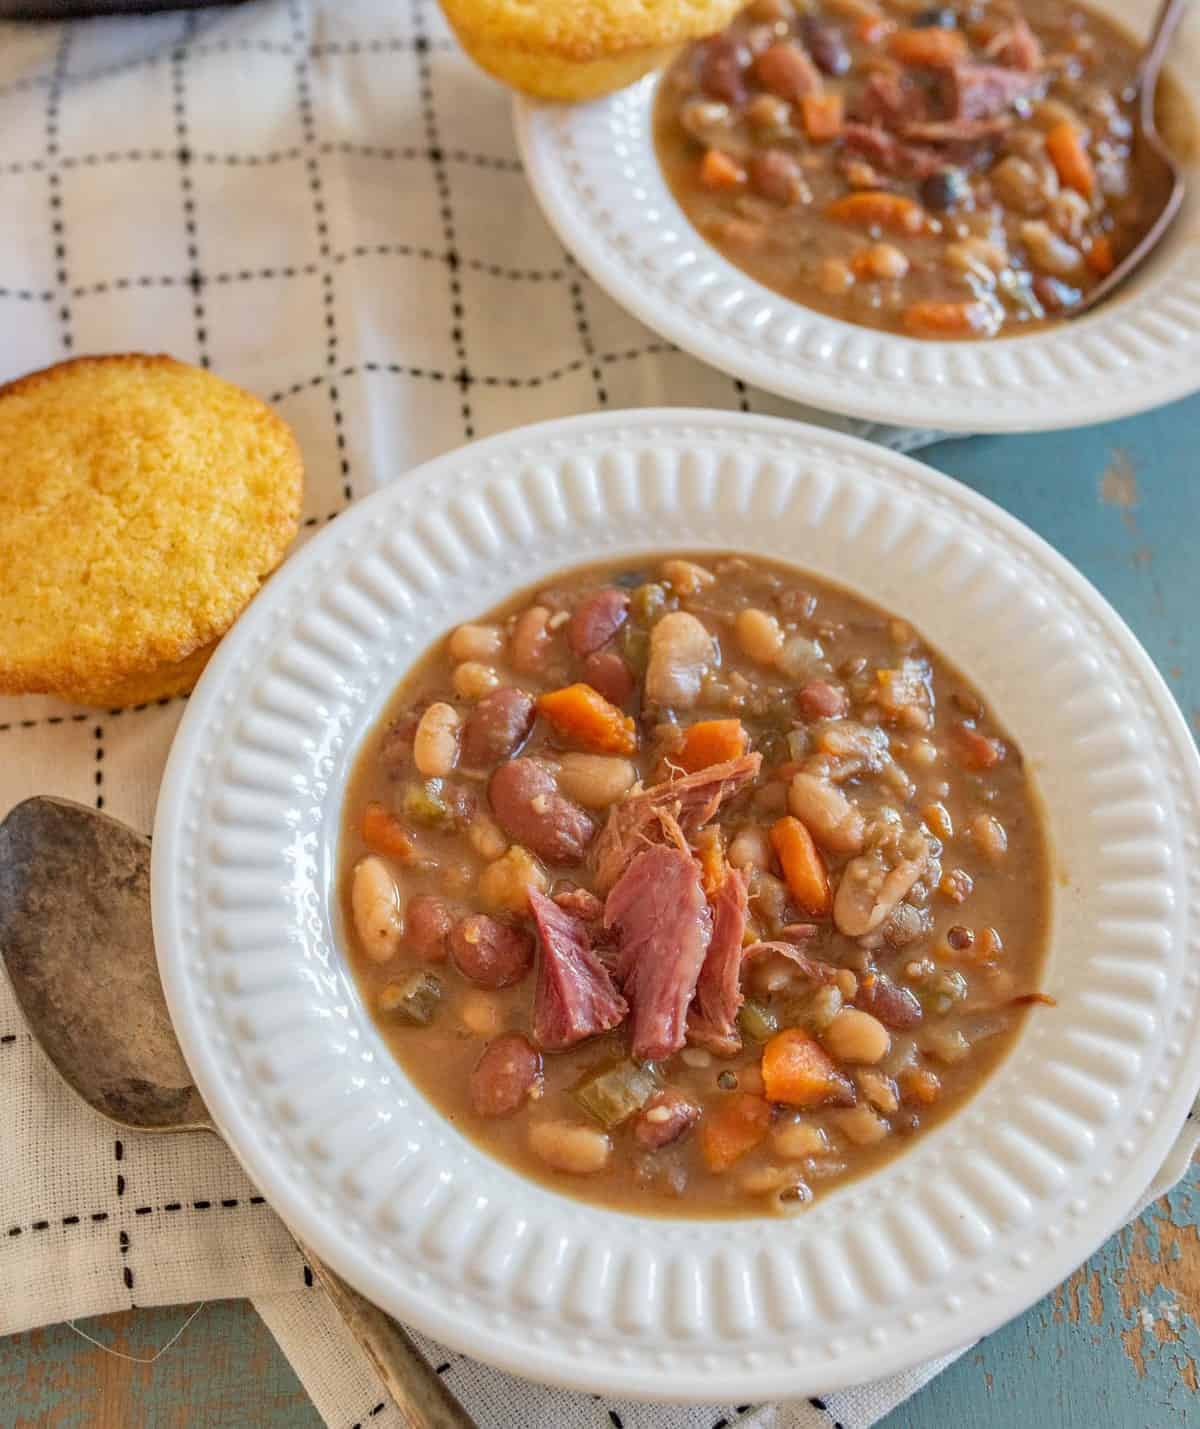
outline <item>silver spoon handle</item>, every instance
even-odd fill
[[[1158,78],[1167,54],[1170,41],[1191,0],[1163,0],[1138,67],[1137,82],[1139,93],[1140,118],[1143,128],[1154,128],[1154,104]]]
[[[402,1326],[351,1287],[301,1244],[300,1248],[321,1285],[379,1375],[398,1408],[406,1429],[478,1429],[475,1423],[430,1366]]]

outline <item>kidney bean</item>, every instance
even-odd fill
[[[590,654],[583,663],[582,672],[583,680],[617,707],[623,706],[632,694],[635,683],[633,675],[623,657],[616,652],[602,650]]]
[[[540,1053],[520,1033],[505,1033],[489,1042],[469,1077],[469,1091],[472,1107],[478,1115],[489,1117],[501,1117],[513,1115],[527,1099],[536,1094],[542,1083],[542,1065]]]
[[[460,920],[451,931],[449,942],[451,959],[460,973],[471,981],[488,988],[495,989],[513,985],[525,977],[533,963],[534,945],[531,935],[483,914],[472,914]]]
[[[460,759],[464,766],[477,769],[488,768],[514,755],[528,737],[535,719],[535,706],[532,697],[524,691],[513,687],[504,687],[484,696],[470,713],[463,730]]]
[[[814,720],[838,717],[846,713],[847,703],[845,692],[827,682],[818,680],[809,682],[796,693],[795,700],[798,712],[805,720]]]
[[[707,96],[733,104],[740,104],[746,97],[745,67],[749,58],[747,49],[729,35],[718,35],[703,47],[699,76],[700,87]]]
[[[755,59],[755,75],[765,89],[792,103],[798,102],[804,95],[821,91],[822,85],[820,74],[805,51],[795,43],[784,41],[772,45]]]
[[[869,1012],[887,1027],[896,1030],[904,1030],[915,1026],[922,1020],[923,1010],[916,996],[908,989],[894,983],[882,974],[869,974],[860,979],[853,1001],[856,1006]]]
[[[841,76],[849,70],[852,60],[840,29],[836,26],[825,23],[812,16],[808,16],[802,21],[801,34],[809,53],[819,69],[829,76]]]
[[[574,864],[580,861],[595,832],[595,824],[587,813],[560,793],[553,775],[545,765],[528,758],[519,758],[500,765],[491,778],[488,791],[494,816],[509,837],[528,848],[549,864]]]
[[[638,1145],[649,1150],[657,1150],[670,1144],[682,1137],[699,1119],[700,1109],[674,1088],[666,1088],[653,1096],[638,1114],[633,1124],[633,1136]]]
[[[627,592],[616,587],[605,587],[585,597],[572,614],[567,631],[568,643],[573,653],[580,658],[587,657],[608,643],[628,618],[629,597]]]
[[[789,205],[798,201],[804,195],[806,187],[797,161],[783,149],[767,149],[751,157],[748,170],[750,185],[753,191],[763,197],[783,205]]]
[[[453,915],[445,901],[435,895],[421,894],[410,899],[405,910],[405,931],[404,940],[406,949],[419,959],[430,962],[443,962],[447,955],[447,942],[454,923]]]

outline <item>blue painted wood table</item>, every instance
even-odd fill
[[[885,1429],[1006,1429],[1019,1422],[1073,1429],[1157,1429],[1200,1422],[1200,1175],[1195,1167],[1185,1182],[1107,1244],[1051,1296],[983,1342],[886,1421]],[[928,451],[925,460],[985,494],[1036,529],[1092,579],[1131,625],[1161,669],[1193,728],[1200,731],[1200,396],[1139,418],[1081,431],[1042,436],[951,440]],[[0,1340],[0,1427],[57,1425],[61,1429],[186,1425],[191,1429],[307,1429],[320,1421],[266,1329],[243,1301],[208,1305],[170,1352],[151,1367],[104,1355],[63,1326]],[[147,1357],[178,1329],[186,1310],[158,1310],[111,1316],[84,1326],[95,1338],[134,1356]]]

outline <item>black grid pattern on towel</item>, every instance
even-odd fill
[[[350,499],[422,459],[521,422],[646,401],[751,409],[748,389],[697,364],[617,309],[556,243],[536,211],[509,134],[507,99],[461,58],[433,0],[390,9],[387,33],[337,35],[332,8],[305,0],[263,0],[225,15],[158,17],[147,44],[136,20],[128,24],[128,53],[99,61],[74,58],[79,25],[57,26],[48,65],[0,81],[0,122],[18,106],[41,115],[42,144],[24,151],[9,143],[0,165],[0,205],[42,231],[9,273],[0,241],[0,298],[19,321],[39,324],[37,342],[7,350],[0,381],[77,352],[166,349],[242,383],[279,405],[297,431],[308,467],[305,530],[333,521]],[[171,699],[97,715],[34,699],[0,701],[0,731],[16,764],[24,736],[56,742],[16,795],[58,791],[131,819],[122,779],[151,731],[173,728],[184,701]],[[239,1215],[264,1204],[261,1196],[161,1199],[141,1183],[135,1145],[128,1137],[109,1140],[110,1206],[47,1206],[4,1230],[0,1245],[94,1224],[115,1232],[114,1269],[129,1305],[138,1295],[138,1234],[164,1233],[179,1213],[220,1210]],[[257,126],[251,106],[218,96],[222,74],[270,95],[276,105]],[[272,39],[245,34],[257,12],[275,11]],[[602,1422],[624,1429],[619,1409],[594,1401]],[[40,212],[22,212],[31,192],[23,184],[41,184]],[[467,1362],[456,1356],[435,1366],[451,1379]],[[90,124],[95,102],[120,133]],[[749,1407],[738,1406],[711,1427],[723,1429]],[[378,1403],[360,1412],[364,1425],[383,1410]],[[124,113],[123,85],[139,100]],[[90,227],[101,203],[108,227]],[[18,1043],[13,1030],[0,1037],[0,1048]]]

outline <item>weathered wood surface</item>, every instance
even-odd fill
[[[1200,1174],[1195,1167],[1184,1185],[1102,1248],[1059,1290],[977,1347],[885,1422],[885,1429],[1044,1429],[1161,1429],[1200,1421]],[[1200,483],[1200,397],[1145,416],[1085,431],[1029,437],[958,440],[938,445],[925,458],[1013,511],[1064,553],[1105,593],[1148,647],[1194,729],[1200,731]],[[207,1306],[180,1342],[154,1366],[129,1365],[87,1345],[64,1326],[0,1340],[0,1429],[49,1426],[60,1429],[307,1429],[320,1423],[268,1332],[243,1301]],[[148,1355],[171,1336],[188,1312],[186,1308],[138,1312],[88,1323],[88,1331],[133,1355]]]

